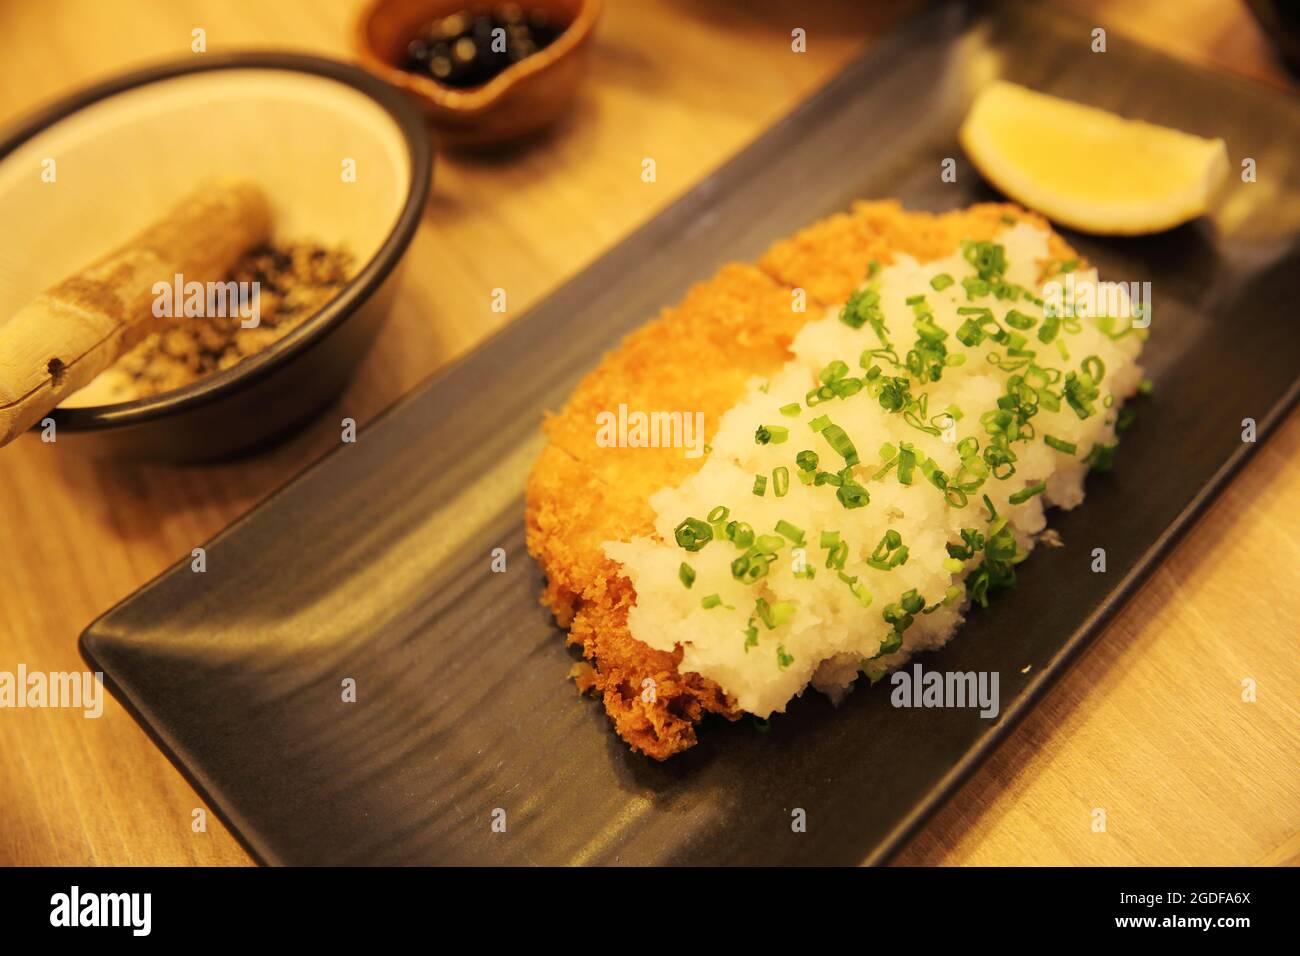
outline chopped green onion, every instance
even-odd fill
[[[712,525],[717,522],[726,520],[730,513],[728,508],[720,505],[711,510],[707,517],[707,522]]]
[[[1005,323],[1013,328],[1021,330],[1026,330],[1033,327],[1036,323],[1036,319],[1015,309],[1011,309],[1007,313],[1004,318]]]
[[[883,314],[879,305],[879,293],[871,287],[854,291],[839,313],[840,321],[855,329],[860,329],[869,323],[883,343],[886,339]]]
[[[815,471],[819,462],[819,457],[816,452],[809,450],[805,450],[798,453],[796,457],[796,464],[803,472],[811,472]]]
[[[903,544],[901,535],[893,529],[888,529],[877,545],[867,563],[878,570],[887,571],[906,563],[910,550]]]
[[[783,670],[787,668],[794,660],[793,656],[787,653],[782,645],[778,645],[777,650],[777,663],[779,668]]]
[[[805,532],[781,518],[775,525],[775,530],[781,535],[797,546],[803,546],[805,542]]]
[[[1066,454],[1073,455],[1077,453],[1077,444],[1057,438],[1049,434],[1044,434],[1044,443],[1050,447]]]
[[[962,285],[967,294],[968,301],[972,301],[977,298],[988,295],[990,290],[989,284],[984,280],[976,277],[968,276],[961,280]]]
[[[983,550],[985,546],[985,536],[977,530],[972,528],[962,528],[960,534],[963,544],[947,544],[946,549],[949,555],[953,558],[963,562],[971,558],[977,553]]]
[[[848,377],[839,379],[832,383],[830,387],[835,395],[841,398],[846,398],[858,393],[864,386],[864,379]]]
[[[853,466],[858,464],[860,460],[856,448],[842,428],[833,424],[827,424],[821,431],[823,436],[837,453],[842,457],[848,466]]]
[[[782,497],[786,495],[789,485],[789,473],[787,468],[783,466],[779,466],[773,470],[772,475],[774,493],[776,497]]]
[[[808,423],[810,428],[815,432],[819,432],[826,428],[830,423],[829,416],[823,415],[815,418]]]
[[[913,470],[916,466],[917,460],[915,453],[909,444],[900,448],[898,459],[898,476],[901,484],[910,485],[913,479]]]
[[[910,393],[910,383],[908,378],[903,376],[896,376],[890,378],[882,383],[877,398],[881,407],[890,412],[898,412],[907,407],[912,400]]]
[[[1010,495],[1008,499],[1010,503],[1018,505],[1041,493],[1045,490],[1046,485],[1045,481],[1040,481]]]
[[[787,441],[789,433],[787,428],[783,426],[772,426],[760,425],[755,433],[755,443],[760,445],[773,444],[780,444]]]
[[[855,581],[849,584],[849,588],[862,607],[869,607],[874,597],[862,582]]]
[[[690,552],[699,552],[713,537],[713,529],[706,523],[694,518],[687,518],[675,528],[675,538],[678,545]]]
[[[835,391],[830,385],[822,385],[807,392],[805,396],[805,402],[810,408],[831,400],[837,395]]]
[[[869,503],[869,494],[865,488],[853,482],[844,482],[837,490],[837,497],[844,508],[850,510],[862,507]]]
[[[1083,461],[1089,468],[1099,471],[1109,471],[1113,465],[1114,455],[1117,445],[1094,444]]]
[[[978,323],[968,318],[957,328],[955,335],[959,342],[968,347],[975,347],[984,338],[984,334]]]
[[[765,553],[756,548],[735,559],[731,564],[731,572],[734,578],[746,584],[752,584],[767,575],[771,561],[775,559],[775,555],[769,552]]]
[[[767,629],[771,630],[789,621],[794,615],[796,608],[792,602],[784,601],[779,601],[771,605],[763,598],[758,598],[756,602],[756,612]]]
[[[754,480],[753,489],[753,495],[762,497],[766,493],[767,477],[764,475],[756,475]]]
[[[703,609],[711,609],[721,605],[722,601],[719,595],[715,593],[705,597],[701,600],[701,605]]]
[[[848,371],[848,365],[842,361],[837,359],[828,364],[819,374],[819,380],[824,384],[828,385],[844,377]]]
[[[696,574],[692,567],[683,561],[679,568],[679,578],[684,586],[689,590],[692,586],[696,578]]]
[[[987,281],[999,280],[1005,272],[1007,267],[1005,249],[1002,245],[987,240],[965,243],[963,250],[963,256],[976,270],[980,278]]]
[[[725,531],[725,536],[734,543],[738,549],[746,550],[753,544],[755,535],[751,526],[744,522],[733,521],[727,524]]]
[[[781,406],[779,410],[781,414],[787,417],[795,417],[799,415],[802,406],[797,402]]]
[[[1101,396],[1095,380],[1086,373],[1081,377],[1070,371],[1064,380],[1063,393],[1067,402],[1080,419],[1085,419],[1095,413],[1095,408],[1091,402]]]
[[[941,273],[931,278],[930,283],[931,287],[937,291],[941,291],[953,285],[954,281],[952,276],[945,273]]]

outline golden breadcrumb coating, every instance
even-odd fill
[[[679,673],[680,653],[655,650],[631,637],[626,615],[637,599],[632,584],[603,552],[602,542],[655,534],[649,496],[662,487],[680,483],[703,464],[705,457],[687,458],[682,448],[601,447],[596,443],[597,415],[626,404],[630,410],[703,412],[706,439],[715,433],[720,417],[740,399],[750,378],[775,372],[790,358],[789,345],[801,326],[843,300],[865,279],[871,261],[889,264],[898,251],[924,261],[952,254],[962,239],[987,240],[1016,220],[1047,228],[1045,221],[1012,205],[984,204],[940,215],[904,211],[896,201],[859,202],[848,212],[820,221],[773,245],[756,266],[733,263],[691,289],[681,303],[627,336],[578,386],[561,412],[547,417],[543,428],[549,440],[528,478],[527,493],[527,546],[548,577],[542,600],[587,660],[573,669],[579,689],[600,695],[619,735],[635,750],[662,760],[696,743],[695,725],[710,711],[735,720],[740,713],[719,685],[694,673]],[[1070,247],[1053,234],[1049,246],[1054,259],[1074,258]],[[796,288],[807,292],[806,311],[795,311]]]
[[[801,230],[789,239],[776,242],[759,261],[758,266],[782,284],[806,289],[811,297],[824,304],[841,304],[863,281],[872,260],[888,265],[894,252],[906,253],[923,262],[952,254],[962,240],[988,241],[1010,224],[1008,220],[1023,221],[1045,230],[1050,228],[1045,219],[1009,204],[981,204],[937,215],[904,211],[896,200],[856,202],[849,212],[834,215]],[[1076,256],[1065,242],[1053,233],[1048,247],[1055,259],[1070,259]]]

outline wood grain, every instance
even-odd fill
[[[570,118],[528,148],[488,157],[439,156],[432,200],[415,241],[395,314],[355,383],[335,409],[283,446],[258,458],[210,467],[96,466],[28,435],[0,453],[0,670],[79,670],[76,636],[89,621],[225,526],[337,444],[337,420],[347,414],[364,423],[436,369],[476,345],[683,192],[808,94],[916,4],[820,3],[812,9],[766,0],[613,0],[598,31],[590,77]],[[1072,673],[902,856],[906,863],[1285,863],[1300,860],[1300,746],[1297,742],[1300,679],[1295,620],[1300,617],[1299,420],[1294,415]],[[202,801],[111,698],[97,721],[50,709],[0,711],[0,864],[243,864],[249,857],[213,816],[202,834],[191,830],[191,813]],[[188,56],[192,29],[205,28],[210,52],[252,47],[295,47],[347,59],[356,2],[177,0],[167,3],[69,1],[0,6],[0,121],[87,83],[152,60]],[[1208,0],[1182,4],[1174,24],[1164,4],[1067,3],[1156,45],[1278,85],[1289,83],[1245,9]],[[789,56],[789,30],[808,30],[808,53]],[[655,157],[659,181],[646,185],[638,176],[643,156]],[[1241,703],[1240,681],[1258,681],[1258,703]],[[491,289],[507,289],[507,313],[491,311]],[[1091,833],[1092,810],[1106,809],[1107,832]]]

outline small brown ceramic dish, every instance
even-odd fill
[[[565,28],[552,43],[509,67],[481,86],[460,89],[402,69],[409,43],[428,23],[467,9],[491,9],[493,4],[466,0],[371,0],[357,20],[356,43],[362,65],[383,79],[407,92],[425,113],[445,144],[472,147],[495,145],[534,133],[554,121],[572,102],[583,70],[586,50],[604,0],[515,0],[525,12],[537,11]]]

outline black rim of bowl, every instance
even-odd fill
[[[267,69],[310,74],[336,81],[359,91],[383,108],[401,131],[407,147],[411,170],[405,201],[391,231],[377,250],[341,292],[308,320],[261,351],[224,370],[177,389],[119,404],[55,409],[51,414],[59,430],[90,431],[140,424],[214,402],[274,373],[343,322],[380,287],[402,258],[418,227],[430,186],[433,150],[421,116],[402,92],[356,66],[312,55],[284,52],[213,54],[155,65],[97,83],[36,112],[0,137],[0,162],[33,136],[87,107],[121,93],[161,81],[204,72],[238,69]]]

